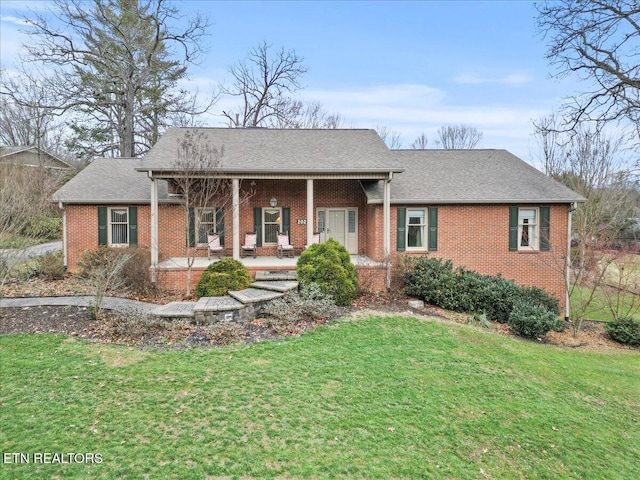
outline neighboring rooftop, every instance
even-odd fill
[[[507,151],[490,149],[456,150],[396,150],[392,151],[398,162],[405,169],[403,173],[395,174],[391,186],[391,202],[395,204],[428,203],[555,203],[582,202],[584,198]],[[382,203],[383,191],[381,182],[366,182],[365,190],[369,203]]]
[[[248,172],[308,172],[387,171],[401,171],[387,147],[374,130],[358,129],[277,129],[255,128],[197,128],[196,131],[205,135],[211,145],[222,151],[219,171]],[[171,128],[165,132],[158,142],[145,156],[146,163],[142,169],[158,171],[174,170],[178,156],[178,144],[187,132],[194,130],[186,128]]]
[[[36,167],[42,167],[61,170],[71,169],[72,166],[58,157],[42,149],[38,150],[37,146],[0,146],[0,163],[15,163],[23,166]]]

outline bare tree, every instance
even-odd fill
[[[619,262],[622,253],[614,249],[637,204],[637,198],[629,189],[629,174],[623,159],[624,139],[620,137],[609,137],[598,131],[582,128],[572,134],[558,132],[556,117],[550,117],[537,122],[535,131],[541,145],[544,171],[586,198],[586,202],[578,205],[573,213],[572,232],[574,247],[570,265],[566,261],[567,252],[554,251],[553,258],[566,283],[566,288],[573,300],[571,314],[574,332],[576,336],[594,299],[606,284],[613,265]]]
[[[300,78],[308,70],[303,64],[303,58],[298,56],[294,50],[287,50],[283,47],[272,55],[270,45],[264,42],[251,50],[245,60],[230,67],[229,71],[233,78],[232,86],[222,89],[224,93],[240,98],[242,103],[238,110],[223,111],[223,116],[227,118],[230,127],[245,127],[268,126],[270,122],[274,123],[285,122],[291,106],[290,95],[301,88]]]
[[[438,137],[435,142],[438,148],[447,149],[475,149],[481,141],[483,134],[474,127],[467,125],[462,124],[458,125],[441,126],[437,133]]]
[[[38,151],[45,150],[63,157],[67,157],[68,153],[64,147],[64,124],[56,114],[55,110],[48,106],[53,102],[47,87],[46,82],[34,75],[24,72],[17,78],[4,71],[0,73],[0,94],[4,91],[10,91],[11,95],[0,95],[0,144],[10,146],[36,146]]]
[[[38,15],[25,19],[32,43],[26,45],[28,53],[26,60],[41,65],[53,73],[47,86],[53,102],[46,106],[71,115],[69,126],[75,132],[71,147],[90,157],[96,155],[135,156],[144,152],[156,139],[162,128],[170,123],[173,115],[200,113],[209,110],[212,101],[196,106],[191,95],[177,87],[178,81],[186,77],[187,66],[196,62],[202,50],[202,41],[210,22],[199,14],[185,21],[166,0],[91,0],[54,0],[48,15]],[[3,88],[2,93],[17,101],[10,89]],[[181,30],[174,27],[179,21],[182,25]]]
[[[290,99],[284,102],[281,115],[269,122],[269,126],[276,128],[298,128],[321,129],[333,129],[342,128],[345,123],[342,117],[338,113],[331,114],[325,111],[319,102],[304,103],[299,100]]]
[[[43,169],[9,164],[0,164],[0,241],[8,243],[13,247],[9,249],[0,249],[0,298],[2,288],[15,264],[23,259],[26,248],[36,241],[41,234],[36,230],[28,228],[34,219],[41,218],[43,213],[53,208],[49,198],[59,184],[56,177],[51,175]]]
[[[562,0],[551,0],[537,3],[539,29],[548,43],[547,58],[557,70],[555,76],[562,77],[575,74],[585,82],[585,92],[566,99],[564,106],[567,122],[566,128],[573,129],[584,121],[606,122],[627,119],[632,122],[640,135],[640,5],[637,0],[592,0],[588,1]]]
[[[387,127],[388,126],[379,125],[375,127],[375,129],[378,135],[385,143],[389,149],[399,149],[402,145],[401,138],[399,133]]]
[[[422,132],[412,143],[410,147],[411,149],[415,149],[422,150],[427,149],[428,141],[426,135]]]
[[[197,248],[201,245],[206,246],[210,230],[215,229],[219,235],[224,236],[224,217],[231,214],[230,204],[232,197],[232,187],[231,180],[220,175],[220,168],[224,153],[224,148],[215,146],[205,133],[196,129],[190,129],[178,141],[178,154],[173,166],[177,176],[170,182],[170,186],[180,197],[186,220],[185,237],[187,268],[186,295],[191,296],[192,267],[195,261]],[[251,189],[240,189],[241,204],[252,194]]]

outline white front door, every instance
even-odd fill
[[[327,234],[328,238],[332,238],[341,244],[346,246],[345,229],[345,210],[341,209],[339,210],[327,210]]]

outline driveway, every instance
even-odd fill
[[[0,258],[6,259],[9,265],[12,266],[26,261],[31,258],[42,256],[53,252],[62,251],[62,241],[60,240],[41,244],[26,248],[27,249],[0,249]]]

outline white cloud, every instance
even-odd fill
[[[491,84],[514,85],[520,85],[529,83],[533,81],[533,77],[529,74],[524,72],[516,72],[500,77],[487,77],[470,73],[461,74],[453,78],[454,83],[461,84],[477,85],[480,84]]]
[[[30,22],[24,19],[12,16],[2,16],[1,18],[0,16],[0,21],[4,23],[9,23],[15,25],[21,26],[25,26],[30,25]]]

